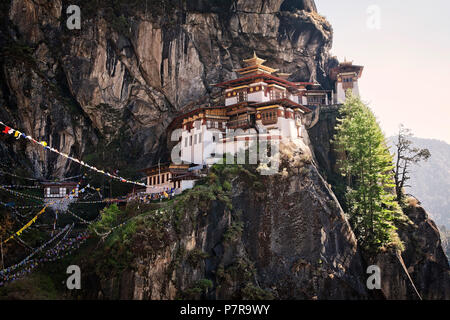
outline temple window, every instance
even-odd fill
[[[186,136],[185,141],[185,147],[189,146],[188,145],[188,139]]]
[[[165,176],[164,173],[161,177],[162,181],[161,182],[163,185],[165,181]]]
[[[351,77],[344,77],[343,80],[343,88],[344,90],[353,88],[353,78]]]
[[[280,91],[275,89],[272,89],[270,92],[270,100],[278,100],[284,98],[285,98],[285,92]]]
[[[262,119],[262,123],[265,124],[272,124],[277,122],[277,115],[275,111],[265,111],[264,113],[263,111],[261,115]]]
[[[238,102],[242,102],[247,101],[247,92],[245,91],[240,91],[238,94]]]
[[[202,133],[199,133],[198,142],[201,143],[202,141]]]
[[[192,134],[189,138],[189,146],[192,146],[193,139]]]
[[[51,188],[50,189],[50,194],[54,195],[58,195],[59,193],[59,187],[53,187]]]

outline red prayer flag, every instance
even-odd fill
[[[3,133],[8,134],[8,133],[11,128],[7,126],[5,126],[5,128],[3,132]]]

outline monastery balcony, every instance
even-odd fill
[[[304,105],[307,106],[309,108],[316,108],[320,106],[325,106],[333,104],[330,102],[332,101],[328,101],[328,104],[325,100],[324,102],[308,102]]]
[[[269,119],[263,119],[262,122],[263,125],[272,125],[277,124],[277,118],[271,118]]]
[[[221,131],[220,132],[224,133],[226,132],[226,128],[221,127],[217,127],[213,125],[205,127],[207,128],[207,130]]]

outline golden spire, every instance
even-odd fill
[[[253,57],[249,59],[244,59],[243,62],[249,66],[259,66],[266,62],[266,60],[262,59],[257,56],[255,51],[254,50]]]
[[[350,65],[350,67],[353,63],[352,59],[351,61],[347,61],[346,57],[344,57],[344,62],[341,63],[341,65],[346,65],[346,66]]]
[[[266,61],[267,60],[262,59],[257,56],[255,51],[254,50],[253,57],[248,59],[244,59],[243,61],[246,65],[246,67],[240,69],[234,70],[242,75],[246,75],[263,73],[270,74],[278,71],[278,69],[274,69],[263,65]]]

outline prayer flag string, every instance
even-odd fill
[[[124,178],[120,176],[114,175],[99,169],[86,163],[83,161],[70,156],[52,147],[48,146],[47,142],[43,141],[38,141],[32,137],[10,127],[5,124],[1,121],[0,122],[1,125],[6,126],[2,132],[2,133],[12,135],[18,139],[22,137],[29,140],[34,143],[48,150],[58,154],[66,158],[92,170],[116,180],[126,183],[133,184],[141,186],[146,187],[146,184],[139,182],[129,180]],[[117,170],[113,171],[117,173]]]

